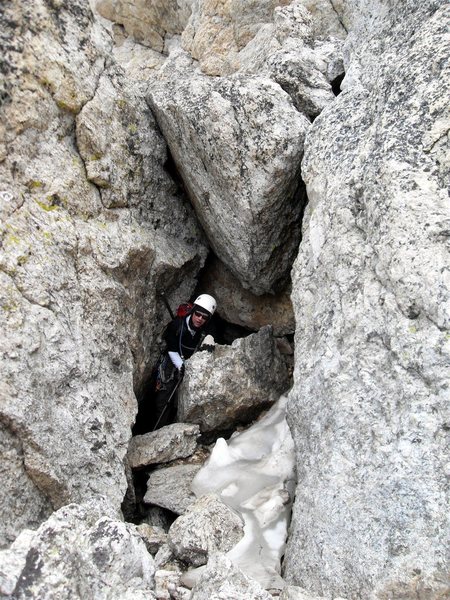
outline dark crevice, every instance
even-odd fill
[[[167,157],[163,165],[164,170],[170,177],[174,183],[176,187],[176,193],[185,194],[185,188],[183,180],[179,172],[168,145],[167,147]]]
[[[338,96],[341,92],[342,91],[340,86],[345,76],[345,72],[343,72],[331,81],[331,84],[332,90],[335,96]]]

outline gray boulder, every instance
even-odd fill
[[[297,321],[294,384],[287,414],[296,444],[298,482],[292,524],[284,565],[286,580],[321,595],[374,598],[421,597],[437,598],[448,594],[445,547],[450,529],[446,477],[449,466],[447,436],[449,350],[447,332],[450,324],[448,266],[448,143],[449,45],[443,26],[450,16],[448,3],[434,0],[419,3],[408,0],[387,10],[385,2],[351,3],[354,15],[346,48],[346,72],[342,95],[314,121],[307,141],[303,169],[309,200],[302,241],[293,273],[293,299]]]
[[[242,519],[237,513],[222,502],[216,494],[209,494],[200,498],[194,503],[190,505],[186,512],[173,523],[168,534],[168,544],[177,558],[195,567],[205,564],[213,552],[228,552],[243,536],[244,523]]]
[[[173,53],[150,86],[148,98],[213,250],[245,287],[257,294],[272,291],[286,282],[298,244],[302,204],[297,195],[299,183],[299,166],[309,121],[294,108],[288,95],[275,83],[268,78],[250,77],[211,78],[195,73],[186,54]]]
[[[152,464],[157,464],[169,462],[180,458],[184,458],[188,457],[194,453],[197,447],[197,439],[200,433],[200,429],[198,425],[183,423],[174,423],[153,432],[142,435],[135,436],[131,439],[127,457],[131,468],[136,469]]]
[[[274,340],[271,327],[266,325],[257,333],[244,338],[239,338],[230,346],[216,346],[214,353],[198,352],[187,363],[186,374],[179,391],[178,410],[178,421],[198,423],[202,432],[233,428],[238,423],[249,423],[265,408],[271,405],[290,386],[287,368]]]
[[[13,588],[12,597],[18,600],[49,600],[56,597],[66,600],[81,600],[87,598],[102,600],[107,597],[124,598],[153,598],[154,570],[153,560],[136,530],[136,526],[119,521],[109,506],[102,499],[94,499],[83,505],[70,505],[57,511],[33,533],[27,535],[26,549],[16,547],[24,544],[23,534],[10,549],[2,552],[11,558],[11,553],[18,552],[22,567],[16,570],[14,589],[11,581],[5,586],[1,578],[1,594],[9,594]]]
[[[147,484],[147,491],[144,498],[145,503],[154,504],[178,514],[183,514],[186,510],[195,500],[195,496],[191,490],[191,482],[202,465],[185,464],[159,469],[150,474]]]

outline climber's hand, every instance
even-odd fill
[[[200,348],[200,351],[208,351],[210,352],[214,351],[215,347],[215,343],[214,339],[211,335],[207,335],[204,339],[202,344]]]

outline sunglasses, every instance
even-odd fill
[[[201,319],[206,320],[208,319],[208,315],[204,313],[198,311],[194,311],[193,315],[194,314],[197,318],[203,318]]]

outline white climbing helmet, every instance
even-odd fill
[[[211,315],[213,315],[216,309],[217,304],[215,299],[210,295],[206,294],[202,294],[196,298],[194,302],[194,311],[196,306],[203,309]]]

